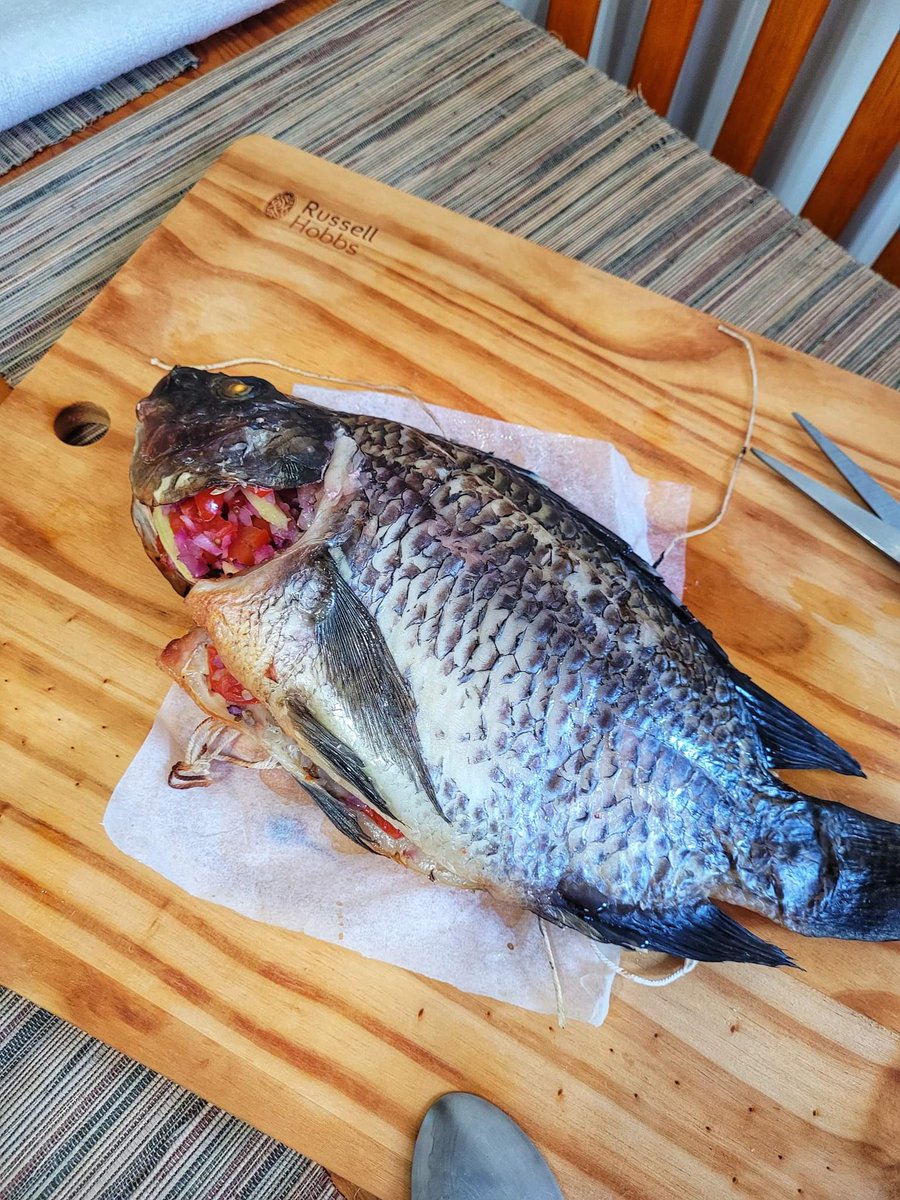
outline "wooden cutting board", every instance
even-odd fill
[[[781,943],[806,972],[709,965],[662,992],[618,982],[605,1026],[558,1029],[552,1019],[482,999],[194,899],[114,849],[100,826],[107,798],[147,731],[168,684],[153,663],[160,647],[186,627],[179,600],[146,560],[130,525],[127,474],[135,402],[160,376],[147,359],[200,363],[253,354],[352,379],[407,386],[431,401],[617,443],[640,472],[693,485],[695,524],[716,511],[747,420],[750,390],[745,352],[710,317],[266,139],[242,139],[220,159],[0,409],[5,454],[0,507],[3,719],[0,825],[1,980],[388,1200],[405,1196],[414,1132],[429,1102],[447,1090],[475,1090],[510,1111],[546,1153],[568,1197],[890,1196],[898,1194],[899,947],[803,940],[750,917],[754,930]],[[866,767],[868,780],[809,774],[805,789],[900,821],[897,742],[898,573],[889,562],[753,461],[745,463],[726,522],[688,547],[686,599],[746,671],[844,743]],[[900,491],[893,392],[755,337],[761,382],[756,444],[833,483],[832,473],[789,417],[793,408],[806,413],[888,486]],[[72,402],[95,402],[110,412],[110,433],[91,447],[70,447],[53,436],[55,414]],[[288,391],[293,377],[259,369]]]

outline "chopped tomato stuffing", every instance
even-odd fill
[[[402,832],[385,819],[381,814],[357,797],[348,792],[342,792],[342,797],[350,806],[363,813],[377,825],[389,836],[395,839],[400,839],[405,836]]]
[[[387,821],[380,813],[368,806],[364,807],[365,814],[389,836],[395,839],[400,839],[405,836],[401,831]]]
[[[220,517],[224,501],[224,493],[216,493],[210,490],[206,490],[195,495],[192,500],[198,519],[202,520]]]
[[[174,554],[191,578],[204,578],[221,574],[232,575],[241,570],[261,564],[294,542],[301,529],[307,527],[313,511],[310,494],[299,489],[289,489],[278,495],[273,489],[250,486],[233,485],[227,488],[207,489],[163,508],[175,541],[174,546],[164,545],[165,553],[171,558]],[[256,508],[262,505],[267,506],[262,514]]]
[[[207,648],[208,678],[210,691],[219,695],[230,705],[244,705],[255,703],[254,699],[239,681],[226,668],[214,646],[210,645]]]
[[[270,543],[270,534],[268,529],[253,524],[239,528],[229,549],[229,559],[244,566],[252,566],[255,561],[255,552],[261,547]]]

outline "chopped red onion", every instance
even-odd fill
[[[244,500],[240,485],[233,485],[229,488],[214,490],[214,494],[221,499],[220,517],[231,527],[223,529],[221,523],[214,539],[203,527],[203,523],[193,519],[186,513],[187,501],[166,507],[169,514],[178,513],[180,528],[173,534],[180,560],[196,579],[218,574],[231,575],[239,573],[245,566],[230,559],[229,550],[240,528],[254,525],[260,529],[262,519],[250,503]],[[267,526],[269,542],[254,551],[254,566],[267,561],[278,552],[293,544],[301,531],[306,530],[312,522],[320,490],[320,484],[305,484],[298,487],[278,490],[255,488],[253,492],[274,505],[289,518],[286,528]]]

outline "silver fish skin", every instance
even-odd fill
[[[260,701],[258,739],[297,775],[297,752],[334,785],[314,797],[345,834],[446,882],[479,888],[600,939],[699,959],[784,964],[791,960],[722,912],[716,900],[744,905],[806,934],[879,940],[900,937],[900,826],[794,792],[773,773],[776,767],[821,767],[860,775],[850,755],[735,669],[714,639],[624,542],[564,501],[531,474],[486,454],[399,424],[284,401],[267,383],[247,377],[248,393],[227,399],[227,446],[218,443],[215,417],[223,406],[221,377],[172,373],[143,405],[134,468],[138,504],[150,507],[161,494],[161,470],[178,480],[191,427],[189,488],[240,479],[277,488],[279,478],[322,480],[313,524],[289,550],[235,577],[193,583],[185,604],[230,671]],[[387,840],[364,812],[340,799],[349,793],[390,823],[398,836]],[[242,409],[252,478],[233,448]],[[147,444],[178,447],[155,468],[140,449]],[[252,443],[260,412],[267,441],[260,451]],[[294,444],[297,463],[265,448]],[[176,411],[180,440],[166,437]]]

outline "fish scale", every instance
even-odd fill
[[[343,833],[441,881],[479,887],[595,938],[692,957],[784,965],[788,957],[722,912],[714,900],[743,904],[806,934],[885,940],[900,936],[900,827],[794,791],[773,772],[783,766],[861,773],[852,756],[733,667],[722,648],[626,543],[559,497],[534,476],[490,455],[396,423],[291,402],[263,380],[177,368],[141,404],[132,470],[135,522],[150,555],[186,598],[188,612],[252,702],[227,718],[254,735],[303,783],[302,762],[313,762],[319,773],[309,794]],[[205,487],[223,482],[279,489],[317,487],[313,522],[288,546],[241,574],[188,580],[156,543],[160,504],[168,512]],[[166,663],[178,679],[183,655],[169,647]]]
[[[440,536],[417,547],[425,563],[454,554],[452,531],[460,532],[460,498],[465,497],[465,529],[470,526],[480,560],[473,606],[465,572],[477,569],[458,557],[454,579],[466,601],[468,623],[479,632],[479,648],[493,677],[503,685],[490,753],[496,758],[510,753],[517,762],[529,752],[525,746],[512,744],[511,729],[533,720],[528,708],[534,677],[517,661],[516,648],[529,631],[518,610],[523,596],[542,596],[546,621],[548,601],[555,615],[543,645],[533,636],[526,648],[540,676],[557,678],[554,697],[540,697],[545,723],[536,741],[544,752],[542,776],[532,795],[550,792],[553,802],[549,841],[568,844],[568,824],[579,781],[599,786],[596,752],[572,746],[582,731],[588,738],[596,722],[599,684],[605,676],[616,679],[614,698],[629,690],[634,697],[653,666],[633,658],[625,647],[639,640],[640,625],[626,619],[621,588],[613,591],[617,604],[605,604],[601,617],[583,609],[572,597],[571,551],[557,555],[549,574],[520,557],[524,574],[519,589],[508,589],[509,604],[491,605],[498,594],[482,584],[493,566],[499,579],[512,560],[505,552],[512,541],[529,536],[523,520],[540,513],[546,529],[569,524],[553,520],[548,506],[521,486],[509,489],[522,504],[518,510],[504,497],[489,494],[504,482],[496,467],[490,470],[482,508],[475,507],[482,480],[470,474],[449,484],[435,480],[416,489],[418,502],[425,497],[451,535],[449,545],[440,546]],[[363,564],[354,580],[361,598],[377,615],[396,608],[392,591],[366,590],[368,563],[380,561],[391,541],[405,537],[403,522],[381,523],[381,495],[397,492],[396,473],[405,470],[402,438],[386,436],[380,447],[367,423],[364,447],[373,466],[360,484],[363,497],[350,508],[351,522],[362,527],[352,547],[344,546],[349,561]],[[615,844],[618,856],[639,864],[646,860],[646,837],[634,809],[651,807],[644,797],[661,763],[634,764],[635,739],[624,750],[613,737],[607,747],[616,788],[605,793],[601,818],[593,820],[592,845]],[[388,645],[403,672],[413,670],[425,636],[439,661],[449,654],[448,640],[458,635],[453,588],[438,589],[422,572],[416,598],[428,599],[433,629],[417,623],[414,638],[403,619],[380,622]],[[521,835],[494,851],[492,867],[506,878],[519,877],[526,891],[548,890],[560,875],[560,857],[541,854],[536,826],[547,830],[547,807],[526,811],[520,805],[516,812]],[[478,854],[478,828],[470,829],[472,773],[442,788],[444,806]],[[712,700],[723,712],[692,709],[693,727],[682,725],[680,735],[685,739],[706,726],[725,726],[730,690],[720,685]],[[629,869],[624,863],[612,872],[618,895],[632,903],[642,895],[640,873],[631,868],[637,887],[622,887]],[[620,637],[609,650],[610,629],[605,619],[613,607]],[[685,894],[695,897],[699,881],[673,866],[673,871],[684,877]],[[677,839],[668,839],[662,858],[677,862],[672,846]],[[454,662],[458,676],[474,665],[469,658]],[[404,448],[417,463],[422,459],[419,445]],[[598,878],[597,863],[605,856],[598,852],[588,869]],[[650,710],[642,718],[652,724],[659,714]],[[677,736],[677,713],[667,714]],[[652,658],[658,647],[647,646],[642,651]],[[564,865],[581,867],[577,858]],[[665,778],[656,790],[666,792]]]

